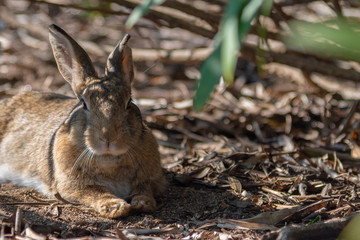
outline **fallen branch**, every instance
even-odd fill
[[[133,57],[135,62],[143,62],[150,61],[148,62],[160,61],[166,63],[198,63],[203,61],[210,55],[213,50],[212,48],[208,48],[186,49],[176,49],[172,50],[158,49],[143,49],[133,48]]]
[[[312,224],[308,226],[304,224],[300,224],[296,225],[286,226],[276,231],[271,232],[265,235],[262,239],[265,240],[276,239],[280,240],[291,239],[299,239],[299,236],[301,236],[301,239],[332,239],[339,235],[339,234],[349,221],[350,217],[344,218],[338,218],[323,222]]]
[[[342,79],[347,79],[356,82],[360,82],[360,73],[353,69],[344,69],[339,67],[334,64],[327,61],[322,61],[310,55],[306,55],[292,50],[288,50],[284,53],[276,52],[272,52],[266,51],[265,56],[266,62],[275,62],[298,68],[304,71],[311,73],[318,73],[331,76]],[[245,44],[241,51],[242,55],[250,60],[255,61],[256,53],[256,46]]]
[[[170,1],[166,1],[161,5],[171,8],[176,9],[189,15],[195,16],[205,21],[209,24],[214,28],[217,29],[219,25],[219,23],[221,16],[220,14],[215,14],[208,11],[204,11],[200,9],[193,5],[193,3],[189,4],[174,0]],[[225,3],[222,3],[221,6],[225,6]]]
[[[338,157],[344,165],[345,164],[353,166],[360,166],[360,159],[352,158],[349,154],[341,153],[337,152],[333,150],[329,150],[322,148],[314,148],[306,147],[301,149],[301,152],[305,153],[307,156],[312,157],[321,157],[327,154],[328,154],[328,158],[331,160],[334,160],[334,152],[336,152],[337,159]]]
[[[98,12],[103,14],[120,15],[128,15],[128,12],[122,11],[114,11],[106,8],[98,7],[85,7],[80,5],[72,4],[62,4],[60,3],[50,2],[42,0],[26,0],[33,3],[45,4],[60,7],[65,8],[69,8],[81,10],[86,11],[93,11]]]
[[[169,12],[169,8],[166,8],[160,6],[152,7],[150,12],[147,13],[144,18],[148,19],[158,24],[171,28],[181,28],[193,33],[212,39],[216,35],[217,29],[210,30],[204,27],[203,24],[199,24],[196,19],[201,20],[196,16],[184,14],[177,14],[173,11]],[[105,1],[116,3],[129,9],[133,9],[141,3],[140,1],[130,0],[107,0]],[[160,19],[167,24],[162,24],[159,19]]]

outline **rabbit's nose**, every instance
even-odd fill
[[[99,138],[100,142],[100,146],[107,151],[110,151],[111,148],[113,148],[114,144],[112,141],[107,138],[100,138],[102,137]]]
[[[111,142],[107,141],[103,142],[105,143],[105,147],[106,151],[109,151],[110,150]]]

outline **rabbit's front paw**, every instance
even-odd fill
[[[156,209],[156,203],[155,199],[151,196],[141,195],[138,195],[134,196],[131,202],[131,206],[133,210],[143,212],[154,212]]]
[[[115,199],[106,199],[101,201],[100,205],[98,210],[101,216],[109,218],[114,218],[127,216],[131,208],[131,205],[126,202],[125,200],[121,199],[113,198]]]

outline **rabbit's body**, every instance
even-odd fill
[[[53,24],[50,28],[50,40],[59,69],[65,79],[71,84],[77,98],[73,98],[57,94],[30,92],[20,94],[0,102],[0,181],[9,180],[15,183],[33,187],[46,194],[58,193],[65,199],[74,200],[93,207],[102,215],[108,217],[126,216],[131,209],[142,211],[154,211],[156,204],[153,195],[161,192],[164,188],[165,182],[160,165],[160,160],[157,143],[148,127],[143,123],[139,109],[131,100],[131,83],[133,76],[131,52],[124,41],[118,44],[108,60],[105,77],[101,78],[97,76],[87,55],[77,43],[62,30]],[[126,202],[123,198],[131,198],[131,205]]]
[[[14,183],[28,187],[32,187],[45,194],[50,194],[52,189],[50,182],[50,167],[48,163],[49,156],[49,152],[52,136],[74,106],[77,102],[75,99],[68,97],[51,93],[46,93],[26,92],[0,101],[0,181],[10,180]],[[39,111],[39,109],[47,109],[52,108],[52,113],[55,117],[49,117],[49,112]],[[37,128],[33,127],[36,122]],[[45,131],[38,131],[42,129]]]

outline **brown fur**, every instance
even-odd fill
[[[59,27],[50,25],[50,41],[60,73],[71,85],[78,99],[52,93],[26,92],[0,102],[0,171],[0,180],[11,180],[35,187],[48,194],[59,193],[63,198],[76,201],[92,207],[103,216],[113,218],[127,215],[131,209],[146,212],[154,211],[157,206],[153,196],[163,191],[166,184],[160,165],[160,160],[157,143],[150,130],[142,121],[140,110],[131,100],[131,84],[133,77],[133,66],[130,48],[126,46],[127,39],[120,42],[109,56],[104,77],[97,77],[89,57],[77,43]],[[129,205],[124,198],[132,199]],[[10,173],[17,177],[8,177]]]

